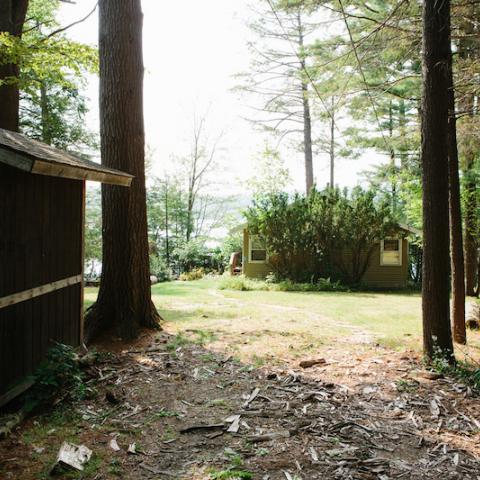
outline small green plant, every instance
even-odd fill
[[[180,413],[178,412],[165,410],[163,409],[155,413],[152,415],[158,418],[171,417],[180,417]]]
[[[160,411],[154,412],[150,414],[144,422],[146,425],[154,423],[160,420],[160,419],[169,418],[178,418],[182,417],[182,414],[178,412],[161,409]]]
[[[473,388],[475,391],[480,392],[480,365],[472,359],[469,361],[452,361],[453,356],[451,357],[442,352],[440,349],[436,348],[432,359],[427,364],[439,373],[452,377],[463,382]]]
[[[397,391],[402,392],[412,392],[418,389],[418,382],[405,380],[406,379],[400,379],[395,382],[395,383]]]
[[[239,373],[250,372],[256,368],[252,365],[246,364],[248,365],[244,365],[238,369],[238,371]]]
[[[267,456],[269,454],[269,450],[265,448],[259,448],[254,452],[259,456]]]
[[[237,470],[224,470],[220,471],[214,471],[210,473],[210,479],[213,480],[251,480],[253,477],[252,473],[247,471]]]
[[[243,464],[243,460],[241,456],[240,455],[236,455],[232,457],[231,458],[231,462],[234,467],[238,468],[242,466]]]
[[[229,479],[234,480],[251,479],[253,478],[252,473],[241,469],[243,465],[243,459],[241,455],[228,446],[224,451],[225,457],[229,460],[230,466],[226,469],[220,471],[214,470],[210,470],[209,480],[225,480]]]
[[[210,407],[223,407],[228,408],[230,407],[226,400],[221,398],[217,399],[214,399],[210,401],[209,401],[207,405]]]
[[[166,346],[168,351],[174,351],[178,349],[179,347],[184,346],[192,342],[182,333],[180,332],[172,338],[168,344]]]
[[[214,332],[213,332],[206,330],[197,329],[192,331],[197,335],[197,339],[193,342],[199,345],[204,345],[212,342],[216,340],[218,338],[217,337]]]
[[[96,453],[93,453],[92,457],[85,465],[83,471],[72,470],[68,470],[62,467],[57,474],[57,478],[77,480],[81,480],[93,478],[97,478],[98,472],[102,464],[102,460],[101,456]],[[41,473],[39,478],[47,480],[52,478],[51,469],[51,464],[45,468],[45,470]]]
[[[198,280],[204,277],[205,276],[205,272],[203,268],[196,268],[192,270],[187,272],[182,273],[179,277],[180,282],[181,281],[189,281]]]
[[[201,357],[202,361],[206,363],[211,362],[216,362],[217,360],[214,354],[210,353],[208,353],[201,355]]]
[[[239,468],[243,465],[243,461],[242,456],[237,453],[236,451],[229,447],[226,447],[224,451],[224,455],[229,459],[231,465],[230,467],[231,469],[235,468]]]
[[[86,478],[92,478],[96,477],[100,468],[102,464],[102,459],[100,455],[96,453],[93,453],[92,457],[86,464],[83,472],[71,472],[71,478],[85,479]]]
[[[252,358],[253,364],[253,365],[255,368],[259,368],[265,365],[266,361],[265,357],[257,356],[259,355],[254,354]]]
[[[161,440],[165,442],[168,441],[174,440],[176,437],[176,433],[170,426],[166,426],[166,427],[163,434],[161,438]]]
[[[38,416],[33,424],[24,430],[22,437],[22,441],[26,444],[34,444],[41,445],[48,441],[49,435],[54,431],[67,441],[75,441],[77,433],[77,426],[80,420],[80,416],[78,412],[66,405],[58,405],[56,408]]]
[[[48,351],[46,360],[42,362],[35,372],[32,377],[34,384],[32,388],[27,395],[24,408],[28,412],[49,403],[54,396],[61,392],[64,395],[73,400],[78,400],[83,399],[86,395],[87,391],[78,357],[73,348],[73,347],[58,343]]]
[[[113,475],[120,477],[122,474],[122,470],[121,463],[119,459],[113,458],[110,462],[108,469],[108,472]]]

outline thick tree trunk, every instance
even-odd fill
[[[465,311],[465,274],[463,248],[461,203],[459,173],[459,166],[457,142],[456,123],[455,94],[453,80],[453,72],[451,60],[451,51],[448,71],[449,77],[449,89],[448,93],[449,105],[449,113],[448,126],[449,130],[448,141],[449,181],[449,206],[451,262],[452,317],[454,341],[461,344],[466,344]]]
[[[399,130],[401,138],[400,152],[400,169],[404,168],[408,159],[408,148],[406,126],[407,125],[405,99],[399,99]]]
[[[4,63],[0,55],[0,128],[16,131],[19,129],[19,90],[18,86],[19,68],[18,64]],[[14,36],[21,37],[24,23],[28,6],[28,0],[1,0],[0,5],[0,33],[7,33]]]
[[[438,353],[437,349],[450,361],[454,361],[449,308],[449,200],[448,177],[448,66],[450,61],[450,0],[439,2],[435,0],[425,0],[423,4],[423,88],[422,111],[423,220],[423,246],[424,250],[423,267],[422,302],[424,351],[426,356],[431,359]]]
[[[88,312],[85,325],[86,341],[91,340],[100,330],[113,326],[123,339],[135,338],[140,326],[157,328],[160,318],[151,300],[147,228],[144,147],[143,100],[142,19],[140,0],[100,0],[99,5],[100,100],[100,125],[102,164],[128,172],[135,177],[130,188],[102,185],[103,252],[103,265],[100,289],[97,301]]]
[[[465,238],[464,242],[465,254],[466,293],[468,296],[474,296],[476,292],[475,287],[477,283],[478,261],[478,248],[476,236],[478,227],[477,208],[477,186],[472,172],[474,164],[474,152],[468,152],[466,160],[465,177]]]
[[[396,159],[395,150],[391,147],[390,156],[390,165],[391,195],[391,199],[392,211],[395,216],[397,213],[397,193],[396,170]],[[389,136],[392,141],[393,135],[393,131],[394,127],[393,122],[393,114],[392,101],[390,101],[389,108]]]
[[[194,200],[193,193],[194,185],[191,185],[189,188],[187,204],[187,211],[186,234],[186,240],[187,244],[190,241],[193,230],[193,214]],[[194,172],[195,174],[195,169]]]
[[[313,161],[312,144],[311,121],[310,109],[308,95],[308,87],[306,83],[302,83],[303,107],[304,133],[304,148],[305,168],[306,190],[307,195],[312,190],[314,181],[313,176]]]
[[[301,90],[303,110],[304,155],[305,165],[306,194],[309,194],[313,187],[314,182],[313,169],[312,133],[312,128],[308,84],[307,80],[302,80],[301,85]],[[306,66],[304,50],[304,33],[300,9],[297,14],[298,28],[298,42],[300,50],[299,55],[301,59],[300,65],[301,75],[305,76]]]
[[[169,241],[170,243],[169,232],[169,220],[170,222],[169,216],[168,201],[169,203],[168,194],[168,189],[169,187],[168,180],[166,180],[165,185],[165,236],[166,264],[168,269],[170,266],[170,248]]]
[[[335,188],[334,179],[335,157],[335,98],[333,95],[331,101],[330,137],[330,147],[329,151],[330,157],[330,180],[329,185],[331,189]]]
[[[313,160],[312,145],[311,122],[310,109],[308,97],[308,88],[306,84],[302,84],[303,103],[304,117],[304,149],[305,167],[306,189],[307,195],[312,190],[314,182],[313,175]]]
[[[40,93],[41,119],[42,137],[42,141],[50,145],[52,141],[50,127],[50,115],[49,108],[47,91],[44,83],[41,83],[40,88]]]
[[[465,211],[464,222],[465,228],[464,241],[466,288],[466,294],[472,296],[476,293],[475,287],[478,280],[478,247],[477,238],[478,232],[477,203],[477,182],[474,172],[477,150],[476,146],[477,141],[475,132],[464,132],[463,142],[465,146],[463,154],[463,170],[465,201]],[[469,64],[476,64],[479,56],[476,37],[479,31],[471,20],[478,17],[478,6],[472,1],[467,7],[460,25],[463,34],[458,43],[458,55],[461,60]],[[472,91],[465,92],[461,101],[460,110],[466,113],[472,125],[478,100]]]

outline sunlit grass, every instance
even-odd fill
[[[205,343],[256,364],[277,359],[297,357],[306,353],[316,354],[324,347],[332,346],[338,342],[354,344],[358,341],[373,345],[377,343],[387,348],[421,350],[421,296],[417,293],[391,292],[296,292],[219,290],[220,278],[208,278],[187,282],[171,282],[159,284],[152,287],[153,300],[165,320],[164,329],[173,334],[184,333],[194,341],[198,338],[194,331],[209,332]],[[469,348],[475,352],[480,347],[480,334],[469,333]],[[86,302],[95,301],[96,288],[86,288]]]

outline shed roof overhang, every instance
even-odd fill
[[[30,173],[80,180],[90,180],[115,185],[130,186],[133,176],[118,170],[106,167],[91,161],[82,159],[70,153],[55,148],[16,132],[0,129],[0,162]]]
[[[399,229],[400,229],[410,234],[412,234],[416,236],[422,236],[422,231],[414,227],[407,225],[408,224],[399,223],[398,225]]]

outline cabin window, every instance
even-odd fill
[[[380,265],[385,266],[402,266],[402,240],[397,238],[387,238],[381,241],[380,250]]]
[[[262,241],[256,236],[250,236],[250,250],[249,261],[255,263],[265,263],[267,260],[267,253],[264,245]]]

